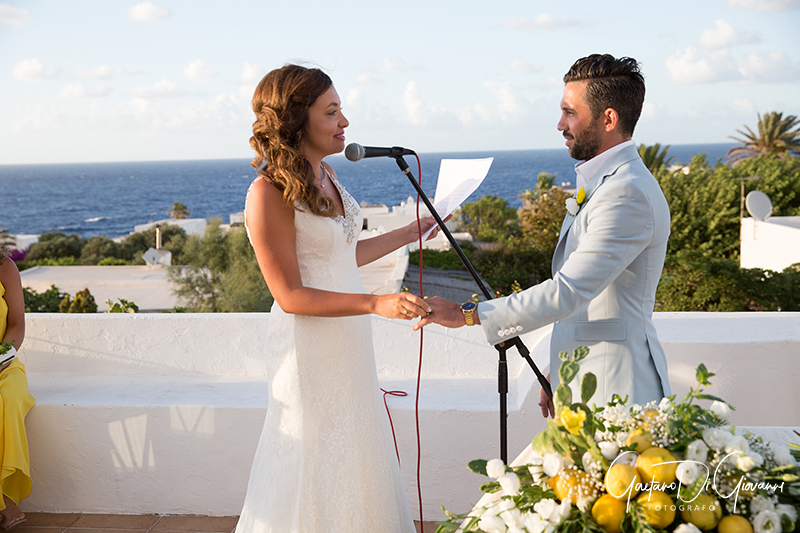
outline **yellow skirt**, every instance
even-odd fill
[[[36,400],[29,394],[24,364],[17,359],[8,367],[0,373],[0,438],[0,485],[3,494],[18,504],[23,499],[31,494],[30,463],[27,436],[24,422],[26,416]],[[5,509],[5,503],[0,498],[0,510]]]

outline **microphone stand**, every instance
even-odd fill
[[[512,347],[516,347],[520,354],[528,363],[536,375],[539,382],[549,399],[552,400],[552,392],[550,384],[540,371],[530,356],[530,352],[518,336],[498,343],[494,347],[499,351],[498,378],[498,390],[500,397],[500,459],[507,464],[507,411],[508,373],[506,352]],[[464,265],[471,275],[487,300],[494,299],[483,281],[475,270],[435,209],[427,196],[413,175],[403,157],[398,155],[393,157],[401,170],[408,178],[415,189]]]

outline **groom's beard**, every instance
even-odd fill
[[[574,141],[572,146],[568,151],[569,156],[580,161],[589,160],[598,155],[601,145],[601,138],[598,129],[598,124],[599,119],[595,120],[576,136],[573,137]]]

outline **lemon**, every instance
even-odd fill
[[[651,434],[644,429],[640,428],[631,432],[626,440],[626,446],[632,447],[636,452],[640,453],[652,447],[652,442],[653,438]]]
[[[739,515],[729,515],[722,518],[719,522],[717,528],[718,533],[753,533],[753,527],[747,519]]]
[[[641,484],[641,478],[636,468],[625,464],[614,464],[608,470],[605,477],[605,484],[608,494],[617,499],[625,500],[636,495],[641,488],[636,486]]]
[[[585,497],[595,497],[598,491],[592,482],[590,475],[582,470],[563,470],[556,476],[548,480],[548,485],[553,488],[558,499],[562,501],[568,497],[574,502]]]
[[[710,530],[714,528],[720,520],[722,513],[721,507],[713,497],[707,494],[700,494],[696,499],[691,502],[684,503],[684,508],[681,512],[681,517],[683,521],[691,523],[702,530]]]
[[[603,494],[593,505],[591,511],[592,516],[596,523],[602,527],[608,533],[621,533],[621,525],[625,515],[627,503],[625,501],[619,500],[608,494]]]
[[[651,447],[640,454],[637,460],[636,467],[642,479],[648,483],[656,482],[667,485],[676,480],[676,473],[677,463],[675,457],[667,450],[660,447]]]
[[[642,505],[645,520],[656,529],[664,529],[672,523],[676,516],[676,507],[671,497],[662,491],[653,491],[645,492],[639,495],[637,502]]]

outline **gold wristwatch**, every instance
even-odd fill
[[[474,314],[477,308],[477,304],[471,301],[462,303],[460,307],[465,317],[466,325],[471,326],[475,325]]]

